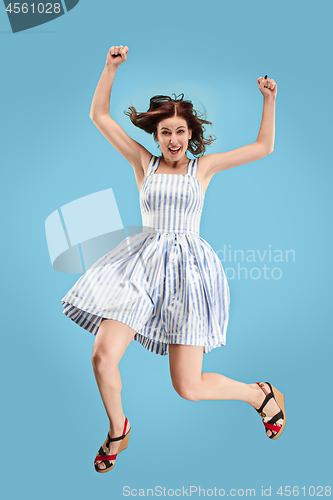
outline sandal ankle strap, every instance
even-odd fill
[[[268,402],[269,400],[273,398],[274,400],[274,397],[272,393],[269,393],[265,398],[260,408],[256,410],[259,414],[261,414],[264,408]]]
[[[267,416],[264,414],[262,414],[262,412],[264,408],[270,399],[275,399],[272,387],[270,383],[268,382],[265,383],[270,387],[271,392],[269,394],[266,390],[264,386],[264,383],[258,382],[255,383],[261,388],[265,395],[266,396],[262,404],[259,409],[256,409],[257,412],[262,416]]]
[[[115,438],[111,438],[108,432],[108,440],[106,446],[110,446],[108,445],[112,442],[118,441],[124,439],[127,433],[125,435],[126,424],[127,426],[128,420],[125,416],[125,421],[123,430],[123,434],[120,436]]]

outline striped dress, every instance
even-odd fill
[[[196,178],[198,159],[188,161],[186,175],[156,173],[161,157],[152,156],[140,192],[140,205],[142,217],[142,232],[125,238],[117,247],[102,257],[82,275],[61,301],[65,315],[92,334],[97,335],[102,317],[123,322],[135,330],[134,340],[153,353],[164,355],[168,354],[168,345],[172,343],[199,346],[203,346],[205,354],[214,348],[225,345],[230,303],[229,286],[220,260],[209,244],[198,235],[205,194],[201,184]]]

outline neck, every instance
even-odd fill
[[[179,160],[165,159],[162,153],[161,155],[161,162],[162,160],[164,164],[173,169],[181,169],[183,165],[187,165],[187,164],[189,160],[185,153],[181,158],[177,159]]]

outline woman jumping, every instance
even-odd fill
[[[131,341],[135,340],[148,350],[159,355],[169,354],[170,371],[173,387],[181,397],[191,401],[212,400],[239,400],[250,404],[262,417],[267,437],[275,440],[282,434],[286,422],[284,396],[268,382],[245,383],[233,380],[218,373],[202,373],[203,354],[225,344],[230,302],[229,287],[221,262],[211,247],[199,234],[200,220],[207,188],[214,174],[227,169],[258,160],[273,152],[275,133],[275,102],[277,87],[274,79],[258,78],[258,87],[264,98],[262,122],[256,142],[228,152],[205,155],[206,148],[214,139],[204,137],[204,124],[209,124],[183,95],[172,97],[159,95],[152,97],[148,111],[139,113],[132,106],[126,112],[134,125],[153,135],[160,149],[160,156],[153,155],[143,146],[129,137],[109,113],[111,90],[117,68],[127,60],[128,46],[111,46],[91,104],[90,118],[109,142],[132,165],[139,192],[143,231],[124,239],[115,249],[105,255],[86,271],[62,300],[65,315],[96,336],[92,353],[93,370],[110,425],[106,440],[97,453],[94,463],[96,471],[103,473],[113,469],[118,454],[127,447],[131,426],[123,411],[121,397],[122,383],[118,365]],[[196,159],[187,158],[188,150]]]

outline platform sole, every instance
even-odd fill
[[[283,413],[284,417],[283,422],[281,429],[273,438],[269,438],[273,440],[276,439],[280,437],[285,427],[286,423],[285,401],[285,398],[283,394],[279,391],[272,385],[271,386],[274,397],[278,405],[281,409]]]

